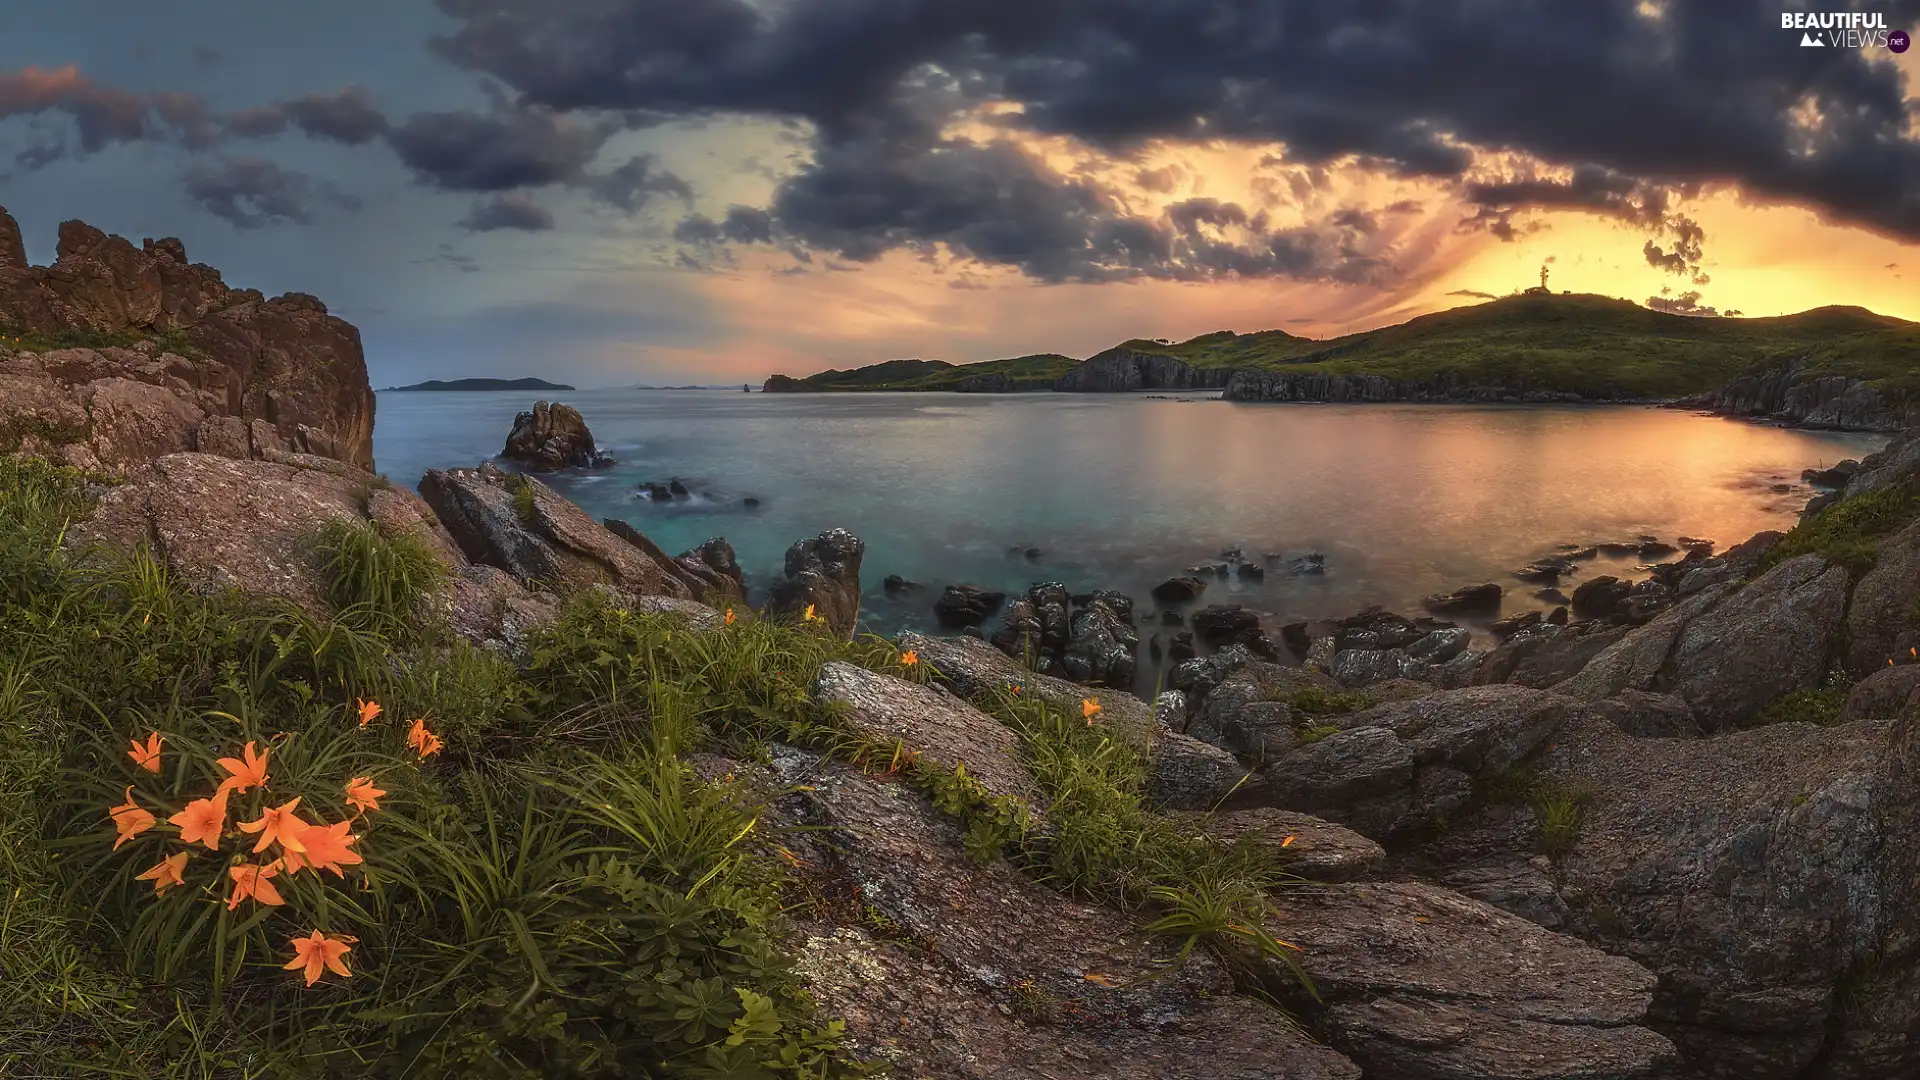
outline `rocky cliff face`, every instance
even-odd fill
[[[1116,347],[1091,357],[1059,380],[1054,389],[1066,392],[1124,392],[1161,389],[1203,389],[1224,387],[1229,383],[1226,369],[1197,369],[1175,357],[1144,353],[1124,347]]]
[[[84,468],[119,472],[164,453],[191,450],[248,458],[295,451],[371,467],[374,403],[358,331],[309,295],[293,293],[267,300],[258,290],[229,288],[213,267],[189,262],[179,239],[146,240],[141,247],[76,220],[61,224],[55,263],[41,268],[28,264],[16,221],[0,207],[0,445],[0,451],[41,452]]]
[[[1801,362],[1782,368],[1742,376],[1713,391],[1682,401],[1682,405],[1738,416],[1771,418],[1811,427],[1897,431],[1920,424],[1920,402],[1891,402],[1877,389],[1863,381],[1840,375],[1812,376]]]
[[[1224,384],[1223,399],[1237,401],[1324,402],[1552,402],[1592,400],[1615,401],[1628,400],[1620,395],[1594,398],[1568,392],[1501,385],[1470,385],[1448,380],[1395,380],[1382,375],[1240,369],[1233,371]]]

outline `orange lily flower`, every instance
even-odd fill
[[[220,836],[225,826],[229,789],[223,787],[210,799],[198,799],[190,801],[186,808],[167,820],[179,828],[181,841],[188,844],[203,843],[208,849],[217,851]]]
[[[1282,840],[1280,847],[1284,849],[1290,847],[1296,840],[1298,836],[1290,834]]]
[[[351,973],[341,958],[351,950],[347,943],[352,938],[332,937],[316,930],[308,938],[292,938],[291,943],[295,953],[295,958],[283,966],[283,970],[304,970],[306,985],[310,987],[320,978],[323,968],[349,978]]]
[[[183,873],[188,856],[188,852],[182,851],[169,856],[138,876],[135,880],[153,880],[156,897],[161,896],[171,887],[185,883]]]
[[[241,901],[251,896],[256,902],[272,906],[284,905],[283,899],[269,880],[279,872],[280,864],[277,860],[264,866],[258,866],[243,864],[230,867],[229,871],[233,884],[227,907],[229,911],[236,909]]]
[[[284,858],[289,871],[310,867],[316,870],[329,870],[344,879],[345,875],[341,867],[363,863],[363,858],[349,847],[359,839],[347,831],[352,825],[351,820],[330,825],[310,825],[303,829],[300,836],[304,849],[299,853],[289,852]]]
[[[378,798],[386,794],[385,790],[373,786],[370,777],[360,776],[349,781],[345,789],[345,797],[348,803],[356,808],[356,813],[372,810],[380,810]]]
[[[364,699],[358,699],[357,703],[359,722],[359,726],[364,727],[381,714],[383,708],[376,702],[371,702]]]
[[[254,787],[264,786],[268,779],[267,767],[269,754],[256,751],[254,742],[249,741],[243,749],[243,759],[229,757],[217,759],[216,764],[231,775],[220,784],[220,789],[243,793]]]
[[[128,786],[126,790],[126,801],[122,804],[110,808],[109,812],[119,834],[112,849],[117,850],[124,842],[153,827],[156,821],[154,816],[134,802],[131,795],[132,787]]]
[[[163,740],[158,732],[151,732],[145,744],[136,739],[130,740],[131,748],[127,753],[137,766],[155,774],[161,772],[161,749]]]
[[[1082,714],[1090,727],[1094,722],[1094,717],[1101,712],[1102,708],[1097,698],[1083,699]]]
[[[806,608],[803,615],[803,621],[814,621],[816,618],[816,606],[810,603]]]
[[[285,852],[303,852],[305,848],[300,835],[308,824],[293,812],[301,800],[297,797],[280,806],[263,809],[261,817],[251,822],[241,822],[238,827],[246,833],[261,833],[260,838],[252,850],[256,853],[263,851],[272,843],[277,841]]]
[[[424,718],[414,720],[407,737],[407,744],[418,752],[423,759],[440,750],[443,745],[438,737],[427,729]]]
[[[734,610],[730,607],[725,609],[723,621],[723,625],[730,626],[735,622],[736,618]]]
[[[899,658],[899,662],[905,666],[913,666],[917,664],[919,660],[916,650],[909,649],[902,653]]]

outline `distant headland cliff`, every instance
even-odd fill
[[[451,380],[429,380],[411,385],[388,387],[385,391],[574,391],[574,386],[553,383],[537,378],[528,377],[517,379],[477,378],[466,378]]]
[[[1773,318],[1704,318],[1667,314],[1598,295],[1520,295],[1420,317],[1398,325],[1326,340],[1302,338],[1276,330],[1245,334],[1223,331],[1183,341],[1133,339],[1083,360],[1047,353],[959,366],[939,360],[895,360],[851,370],[830,370],[800,379],[778,375],[766,380],[766,392],[938,391],[983,393],[1220,390],[1227,400],[1315,402],[1658,402],[1819,427],[1896,431],[1920,422],[1920,325],[1855,307],[1829,307]]]

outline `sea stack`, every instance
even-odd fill
[[[534,471],[551,471],[567,467],[599,468],[612,465],[614,460],[598,452],[592,435],[579,411],[563,403],[550,403],[544,400],[536,403],[532,410],[518,413],[501,455],[505,459],[516,461]]]

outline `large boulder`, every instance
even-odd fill
[[[423,539],[451,572],[464,562],[426,504],[406,492],[385,488],[377,477],[334,460],[288,455],[285,462],[242,460],[196,453],[176,453],[133,468],[125,483],[110,488],[76,536],[126,551],[143,545],[184,584],[211,591],[232,587],[251,595],[287,598],[317,613],[327,611],[322,558],[314,542],[329,521],[377,521],[390,535],[411,532]]]
[[[1573,677],[1592,659],[1627,635],[1629,629],[1592,621],[1571,625],[1544,624],[1527,629],[1509,638],[1485,657],[1473,679],[1477,684],[1506,683],[1537,688],[1553,687]]]
[[[666,596],[689,599],[693,592],[669,561],[665,563],[613,533],[537,479],[505,473],[490,462],[473,469],[429,470],[420,482],[420,492],[469,561],[502,568],[523,583],[571,592],[597,585],[610,586],[628,596]]]
[[[1629,735],[1602,721],[1568,727],[1534,765],[1537,784],[1587,793],[1576,829],[1555,861],[1555,878],[1581,936],[1649,967],[1661,977],[1651,1016],[1702,1075],[1750,1080],[1920,1076],[1920,985],[1908,976],[1920,919],[1912,899],[1920,885],[1920,789],[1913,774],[1915,705],[1901,722],[1862,720],[1826,727],[1783,723],[1701,739],[1651,739]],[[1478,846],[1476,822],[1459,818],[1445,843],[1463,851]],[[1459,863],[1459,855],[1439,852],[1441,863]]]
[[[1846,617],[1848,666],[1856,673],[1864,674],[1886,665],[1890,659],[1911,660],[1911,656],[1898,656],[1902,637],[1920,629],[1920,521],[1879,542],[1875,564],[1853,588]]]
[[[505,459],[516,461],[532,471],[551,471],[567,467],[590,468],[613,464],[597,450],[594,439],[579,411],[571,406],[542,400],[535,403],[532,409],[517,414],[501,455]]]
[[[960,1080],[1055,1080],[1076,1075],[1136,1080],[1359,1080],[1360,1071],[1337,1052],[1317,1044],[1275,1010],[1238,995],[1227,971],[1201,951],[1172,966],[1170,944],[1145,933],[1138,918],[1068,897],[1032,882],[1002,860],[985,867],[964,856],[965,830],[911,790],[807,754],[776,746],[770,785],[789,791],[772,808],[778,824],[790,824],[796,876],[826,901],[797,908],[798,975],[826,1015],[846,1021],[849,1049],[893,1066],[893,1075]]]
[[[118,339],[131,347],[40,349],[0,343],[0,448],[45,454],[87,469],[118,473],[165,453],[189,450],[261,458],[267,449],[333,458],[371,469],[374,402],[358,332],[311,296],[290,293],[270,300],[253,290],[231,290],[212,267],[189,263],[179,240],[147,241],[142,248],[75,220],[61,224],[56,262],[44,268],[25,265],[17,223],[0,209],[0,326],[31,341],[66,337]]]
[[[1320,723],[1338,730],[1298,747],[1270,762],[1246,795],[1247,801],[1310,813],[1344,823],[1375,839],[1391,838],[1431,826],[1469,803],[1475,780],[1497,776],[1529,756],[1584,710],[1579,702],[1551,692],[1501,685],[1444,691],[1343,716],[1322,717]]]
[[[1745,722],[1781,696],[1818,685],[1835,656],[1848,592],[1848,571],[1829,565],[1818,555],[1810,554],[1787,560],[1685,626],[1667,662],[1671,671],[1669,689],[1689,702],[1703,723],[1713,728]]]
[[[1666,665],[1680,637],[1693,620],[1708,612],[1739,589],[1736,584],[1726,583],[1707,588],[1666,610],[1644,626],[1637,627],[1610,644],[1580,667],[1577,673],[1555,684],[1555,690],[1588,701],[1612,697],[1627,689],[1654,690],[1666,673]]]
[[[851,638],[858,624],[860,605],[860,571],[865,543],[844,529],[833,529],[794,543],[784,556],[784,578],[772,585],[768,611],[791,616],[802,616],[810,608],[838,636]]]
[[[950,772],[961,767],[994,796],[1017,798],[1040,810],[1046,804],[1025,765],[1020,760],[1020,741],[1014,731],[982,713],[939,685],[924,686],[835,660],[822,668],[813,690],[816,699],[839,707],[841,721],[867,740],[882,746],[896,741],[920,760]]]
[[[1361,1065],[1364,1076],[1411,1080],[1667,1080],[1678,1060],[1672,1042],[1644,1025],[1656,978],[1643,967],[1443,888],[1413,883],[1358,883],[1286,889],[1277,896],[1273,933],[1301,950],[1297,957],[1318,990],[1314,999],[1279,987],[1336,1048]]]

